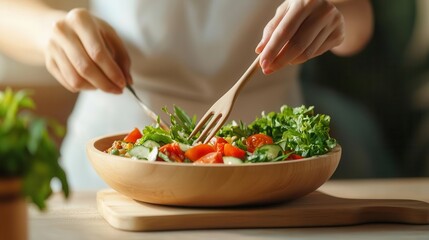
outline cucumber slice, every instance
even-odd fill
[[[191,148],[191,146],[186,144],[180,143],[178,143],[180,148],[183,152],[185,152]]]
[[[170,160],[169,157],[161,152],[158,152],[158,156],[166,162],[174,162]]]
[[[279,156],[282,152],[283,150],[280,145],[274,144],[268,144],[260,147],[256,150],[254,151],[260,152],[264,152],[267,154],[267,158],[268,160],[272,160]]]
[[[231,165],[237,164],[241,164],[244,162],[240,159],[235,157],[229,156],[223,156],[223,160],[224,164]]]
[[[157,147],[159,148],[160,146],[161,145],[156,142],[152,140],[146,140],[142,145],[150,149],[155,148],[153,147]]]
[[[157,160],[158,154],[158,147],[154,146],[156,147],[153,147],[149,154],[147,158],[148,161],[153,162]]]
[[[150,153],[150,149],[144,146],[140,145],[136,146],[134,146],[128,153],[133,157],[135,157],[139,159],[148,159],[148,157]]]

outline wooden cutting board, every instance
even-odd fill
[[[429,224],[429,203],[415,200],[383,199],[349,199],[334,197],[318,191],[312,193],[302,198],[292,201],[274,205],[251,207],[217,208],[192,208],[172,207],[145,203],[133,200],[110,189],[97,192],[97,203],[99,212],[107,221],[110,225],[118,229],[132,231],[180,230],[187,229],[214,229],[237,228],[261,228],[284,227],[312,227],[349,225],[380,222],[387,223]]]

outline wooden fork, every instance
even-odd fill
[[[195,142],[201,142],[206,143],[210,141],[210,140],[222,126],[225,122],[229,116],[236,99],[240,91],[244,85],[253,75],[256,71],[259,65],[259,54],[251,65],[241,77],[222,97],[218,99],[204,115],[200,120],[188,138],[193,137],[197,133],[205,126],[205,128]]]

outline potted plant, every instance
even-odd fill
[[[54,140],[54,136],[59,136],[65,131],[62,127],[54,121],[45,119],[37,116],[31,110],[35,108],[35,104],[29,96],[28,92],[24,90],[15,92],[9,88],[0,92],[0,239],[27,239],[27,201],[33,203],[41,210],[46,209],[46,201],[52,193],[51,182],[54,179],[58,179],[61,184],[61,190],[65,197],[68,198],[69,190],[66,175],[59,163],[59,150]]]

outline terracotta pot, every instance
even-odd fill
[[[21,193],[22,182],[21,179],[4,179],[0,178],[0,240],[24,240],[28,238],[28,221],[27,204],[24,198]]]

